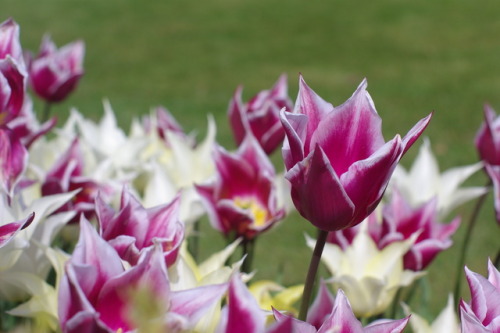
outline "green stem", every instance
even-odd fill
[[[192,256],[196,263],[197,261],[198,263],[199,245],[199,240],[200,226],[200,222],[199,220],[194,222],[193,227],[192,234],[189,238],[188,246],[188,250]]]
[[[314,284],[316,277],[317,272],[322,254],[326,241],[329,232],[323,230],[319,230],[318,234],[318,238],[314,249],[310,263],[309,268],[306,279],[305,284],[299,315],[299,320],[305,321],[306,319],[311,297]]]
[[[480,196],[477,200],[476,204],[468,222],[467,229],[464,236],[460,253],[457,267],[456,282],[454,292],[454,300],[457,307],[460,297],[460,290],[462,281],[463,273],[463,269],[465,262],[465,257],[469,246],[472,233],[473,229],[476,224],[477,218],[489,192],[488,190],[487,192]],[[490,179],[485,187],[490,187],[492,183]]]
[[[41,122],[43,123],[47,121],[48,120],[50,115],[50,111],[52,103],[48,102],[46,102],[44,106]]]
[[[244,239],[241,244],[243,251],[243,256],[247,255],[246,256],[245,259],[242,265],[242,271],[245,273],[251,273],[252,269],[252,264],[254,255],[255,239],[247,240],[249,239]]]

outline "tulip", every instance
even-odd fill
[[[20,181],[26,169],[28,161],[28,152],[19,139],[12,130],[0,127],[0,174],[1,190],[8,195],[12,196],[16,186]]]
[[[366,89],[366,79],[361,83],[351,98],[340,106],[334,107],[319,97],[313,90],[309,88],[301,77],[294,113],[281,112],[281,118],[287,137],[283,146],[283,156],[287,172],[285,176],[291,183],[291,195],[296,208],[304,218],[323,231],[332,231],[351,227],[359,223],[374,210],[381,199],[392,172],[403,155],[419,137],[431,119],[430,115],[418,122],[402,140],[399,135],[385,143],[381,130],[381,120],[376,111],[372,100]]]
[[[394,191],[390,202],[384,207],[382,224],[380,231],[375,240],[380,249],[396,241],[402,241],[408,239],[414,235],[418,235],[415,241],[409,250],[404,256],[404,268],[414,271],[420,271],[424,269],[428,266],[438,253],[448,248],[452,245],[451,237],[460,225],[460,217],[456,217],[452,222],[447,225],[440,224],[437,220],[437,199],[433,199],[417,208],[413,209],[397,191]]]
[[[319,328],[308,322],[300,321],[296,319],[292,319],[292,326],[295,332],[311,333],[320,332],[356,332],[383,333],[387,332],[396,333],[402,332],[406,326],[409,318],[408,317],[397,320],[382,320],[373,322],[364,328],[362,324],[355,316],[352,310],[349,300],[341,289],[339,289],[329,313],[324,319]],[[285,320],[289,317],[274,309],[275,318],[279,322]]]
[[[129,332],[137,328],[162,327],[161,331],[178,332],[192,329],[203,314],[207,311],[220,299],[227,289],[226,285],[214,285],[177,292],[171,292],[164,259],[161,249],[157,247],[152,248],[142,256],[136,266],[125,270],[117,252],[97,234],[88,221],[83,218],[80,225],[81,229],[80,237],[74,252],[66,267],[59,291],[59,316],[62,332]],[[145,303],[153,310],[148,313],[140,310]]]
[[[25,93],[26,79],[27,75],[24,62],[22,55],[22,51],[19,39],[19,27],[17,23],[11,19],[9,19],[0,24],[0,124],[6,124],[17,116],[21,110],[24,101]]]
[[[303,285],[297,285],[287,288],[276,283],[276,282],[268,280],[259,280],[250,284],[249,289],[250,292],[257,301],[260,307],[265,310],[271,311],[274,307],[291,314],[296,315],[298,312],[293,305],[301,298],[303,291]]]
[[[77,41],[63,47],[58,50],[56,46],[47,34],[42,41],[38,55],[29,63],[29,74],[31,86],[37,95],[49,103],[59,102],[65,99],[76,87],[83,74],[83,62],[85,47],[83,41]]]
[[[274,185],[274,179],[275,173],[274,168],[254,137],[250,134],[245,139],[235,154],[229,153],[220,147],[215,150],[214,157],[218,174],[215,183],[211,185],[196,185],[198,192],[204,200],[212,226],[227,236],[232,232],[236,238],[240,236],[247,240],[252,240],[260,233],[266,230],[282,218],[285,213],[283,208],[277,207],[276,189]]]
[[[498,332],[500,329],[500,272],[496,269],[491,261],[488,261],[488,280],[479,274],[471,271],[465,266],[465,271],[471,294],[471,299],[470,303],[466,303],[463,299],[460,302],[460,314],[462,326],[462,332]]]
[[[95,215],[95,211],[94,202],[99,190],[104,188],[94,180],[84,175],[84,161],[83,156],[78,139],[74,139],[67,151],[63,154],[49,172],[47,173],[46,178],[42,185],[41,191],[43,196],[61,193],[66,193],[78,189],[80,190],[71,201],[67,203],[56,212],[69,211],[73,211],[77,212],[71,222],[78,222],[80,214],[84,214],[88,219]]]
[[[406,314],[409,316],[411,315],[410,320],[410,325],[413,332],[418,333],[455,333],[460,332],[460,326],[458,318],[454,308],[453,296],[450,295],[446,306],[439,314],[432,323],[427,322],[424,318],[410,311],[409,307],[404,304],[403,305]]]
[[[345,251],[333,244],[325,243],[324,254],[321,258],[332,276],[329,280],[335,287],[343,290],[349,299],[353,310],[357,317],[368,317],[383,313],[392,302],[399,288],[410,284],[424,273],[403,269],[403,257],[416,239],[416,235],[405,241],[394,242],[384,248],[379,250],[365,228],[361,228],[360,232],[356,235],[352,244]],[[315,240],[307,239],[308,247],[314,247]]]
[[[178,218],[179,212],[179,197],[176,197],[171,203],[146,209],[139,202],[131,193],[129,189],[124,189],[122,193],[119,212],[114,212],[112,208],[105,203],[101,196],[98,195],[96,199],[96,211],[102,237],[112,245],[119,254],[122,259],[128,261],[131,265],[135,265],[143,252],[157,244],[162,247],[167,267],[171,265],[176,261],[178,253],[184,234],[184,227]]]
[[[243,104],[242,99],[242,86],[237,88],[229,106],[228,113],[229,120],[235,141],[239,146],[243,141],[247,132],[251,132],[257,139],[266,154],[271,154],[283,141],[285,135],[279,119],[279,113],[282,108],[292,111],[293,106],[287,92],[287,79],[284,73],[278,80],[272,89],[262,91],[252,98],[247,104]]]
[[[437,209],[440,218],[444,218],[455,208],[486,193],[489,190],[485,187],[460,187],[467,179],[483,167],[483,163],[477,163],[470,165],[452,168],[440,173],[439,166],[436,158],[432,152],[429,138],[425,138],[411,167],[407,172],[401,165],[397,165],[388,187],[388,192],[392,192],[392,188],[398,188],[412,207],[420,206],[434,198],[437,198]]]
[[[491,106],[485,104],[484,109],[484,116],[485,122],[481,126],[477,134],[476,133],[475,144],[479,154],[480,158],[486,163],[494,165],[500,165],[500,120]]]

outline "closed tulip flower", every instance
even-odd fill
[[[22,108],[25,95],[26,81],[27,74],[22,56],[22,51],[19,39],[19,27],[17,23],[11,19],[0,24],[0,124],[5,124],[17,117]]]
[[[247,103],[242,103],[242,86],[237,88],[229,106],[228,114],[229,120],[235,141],[238,145],[242,143],[247,132],[250,131],[257,139],[266,154],[271,154],[276,148],[282,144],[285,135],[279,119],[279,113],[282,108],[286,108],[288,111],[292,111],[293,105],[288,95],[287,79],[286,75],[282,75],[271,90],[263,90],[256,95]]]
[[[419,121],[403,139],[398,135],[386,143],[381,132],[381,119],[376,111],[372,100],[366,89],[366,79],[361,83],[353,95],[342,105],[335,107],[321,98],[309,87],[301,77],[298,96],[294,113],[282,112],[281,119],[287,136],[283,148],[283,158],[288,171],[285,176],[291,182],[291,193],[293,201],[300,214],[318,228],[324,231],[332,231],[351,227],[359,223],[372,212],[380,201],[394,169],[403,155],[419,137],[430,120],[431,115]]]
[[[46,101],[51,103],[63,101],[76,87],[83,74],[83,62],[85,47],[83,41],[77,41],[58,49],[49,36],[45,36],[42,42],[39,53],[31,62],[29,66],[29,70],[30,84],[37,95]]]

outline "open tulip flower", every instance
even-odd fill
[[[229,106],[228,114],[229,120],[235,141],[239,146],[243,141],[247,132],[251,132],[257,139],[266,154],[271,154],[276,148],[282,144],[285,135],[279,117],[280,110],[284,108],[291,112],[293,105],[288,95],[287,77],[283,74],[279,79],[271,90],[266,90],[262,91],[256,95],[245,105],[242,101],[242,86],[237,88]]]
[[[102,237],[112,245],[119,254],[122,259],[128,261],[131,265],[135,265],[143,252],[157,244],[162,248],[167,266],[172,265],[176,260],[180,246],[184,236],[184,227],[178,218],[179,212],[180,199],[178,196],[170,203],[146,209],[140,203],[130,192],[128,189],[124,189],[121,198],[120,208],[117,213],[109,206],[104,201],[99,195],[96,199],[96,211]]]
[[[62,279],[59,291],[59,316],[62,332],[131,332],[138,326],[156,323],[161,325],[162,331],[175,332],[183,332],[193,328],[204,313],[220,300],[227,289],[227,285],[214,285],[176,292],[171,292],[164,259],[161,249],[153,247],[146,251],[135,266],[125,269],[117,252],[97,234],[88,221],[82,218],[80,238],[73,254],[66,266],[66,272]],[[138,307],[144,297],[154,310],[149,313],[141,313]]]
[[[419,137],[429,122],[431,115],[418,122],[403,139],[398,135],[386,143],[381,133],[381,119],[376,111],[372,100],[366,89],[366,79],[362,82],[352,96],[342,105],[335,107],[325,101],[309,88],[301,76],[298,96],[293,113],[281,111],[281,118],[287,137],[283,146],[283,158],[288,171],[285,176],[291,182],[291,193],[294,204],[302,216],[318,228],[325,231],[332,231],[351,227],[359,223],[371,213],[380,201],[394,169],[403,155]]]
[[[378,235],[373,235],[379,248],[383,248],[388,245],[396,241],[402,241],[410,238],[415,234],[419,235],[409,250],[404,256],[404,268],[416,271],[420,271],[426,268],[432,261],[438,253],[448,248],[452,245],[451,237],[460,225],[460,217],[456,217],[451,223],[444,225],[437,221],[437,199],[433,199],[426,203],[415,209],[411,207],[399,193],[398,191],[394,191],[390,203],[384,206],[383,213],[382,224]]]
[[[393,242],[380,251],[366,229],[366,224],[362,227],[355,237],[352,244],[344,250],[334,244],[326,243],[322,259],[332,276],[328,281],[333,283],[335,287],[343,290],[349,299],[355,315],[359,317],[368,317],[383,313],[391,303],[400,287],[407,286],[424,273],[403,269],[403,257],[417,237],[414,234],[409,240]],[[313,248],[315,241],[307,238],[308,246]]]
[[[67,151],[63,154],[52,168],[47,174],[41,189],[43,196],[61,193],[65,193],[80,189],[73,199],[58,210],[58,212],[65,211],[76,211],[77,213],[71,222],[78,222],[80,213],[84,214],[88,219],[95,215],[95,210],[94,201],[99,190],[103,190],[105,188],[92,179],[84,175],[84,159],[80,148],[78,139],[74,139]]]
[[[231,155],[221,147],[215,149],[214,158],[217,170],[217,179],[213,185],[197,185],[197,190],[204,200],[212,226],[226,235],[233,233],[236,238],[241,236],[249,240],[254,238],[259,233],[269,228],[283,217],[285,213],[284,208],[277,207],[276,189],[274,185],[275,170],[273,166],[252,134],[248,134],[236,153]]]
[[[409,317],[411,314],[410,321],[410,325],[414,333],[455,333],[460,332],[460,324],[456,312],[453,300],[453,296],[450,295],[446,306],[435,319],[432,323],[427,322],[427,320],[420,316],[416,314],[411,312],[409,307],[403,304],[404,311]],[[466,333],[466,331],[462,333]]]
[[[22,51],[19,39],[19,26],[14,20],[9,19],[0,24],[0,124],[5,124],[16,117],[21,110],[24,101],[26,86],[26,81],[27,73],[22,55]]]
[[[315,326],[308,321],[305,322],[292,318],[292,322],[293,332],[308,333],[344,332],[369,333],[388,333],[386,332],[397,333],[402,332],[406,326],[409,318],[405,318],[397,320],[383,320],[374,322],[365,327],[362,324],[356,317],[353,312],[349,301],[342,290],[339,289],[334,300],[331,295],[327,302],[326,300],[315,301],[316,305],[322,305],[326,307],[322,309],[314,307],[315,310],[321,311],[322,315],[328,309],[328,313]],[[274,309],[274,314],[277,321],[280,322],[290,317]]]
[[[38,96],[48,102],[59,102],[65,99],[76,87],[83,74],[83,60],[85,51],[85,47],[83,41],[77,41],[58,49],[49,36],[47,34],[42,41],[38,55],[30,61],[29,70],[30,84]]]
[[[488,279],[477,273],[470,271],[466,266],[465,271],[471,294],[471,300],[469,304],[463,300],[460,301],[460,314],[462,325],[462,332],[492,333],[500,331],[500,272],[496,269],[491,261],[488,261]]]
[[[485,187],[476,186],[474,187],[461,187],[462,183],[483,167],[483,163],[479,162],[474,164],[452,168],[440,173],[438,162],[431,149],[430,140],[425,137],[417,155],[410,169],[406,170],[400,165],[397,166],[389,184],[387,192],[392,192],[392,188],[397,188],[402,194],[411,206],[415,208],[424,204],[435,198],[437,199],[437,208],[439,217],[444,218],[454,209],[462,204],[480,196],[489,190]]]

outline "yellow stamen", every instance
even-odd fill
[[[253,223],[256,227],[260,227],[265,225],[267,221],[267,212],[265,208],[253,198],[246,198],[236,197],[234,200],[235,205],[245,210],[249,211],[253,218]]]

